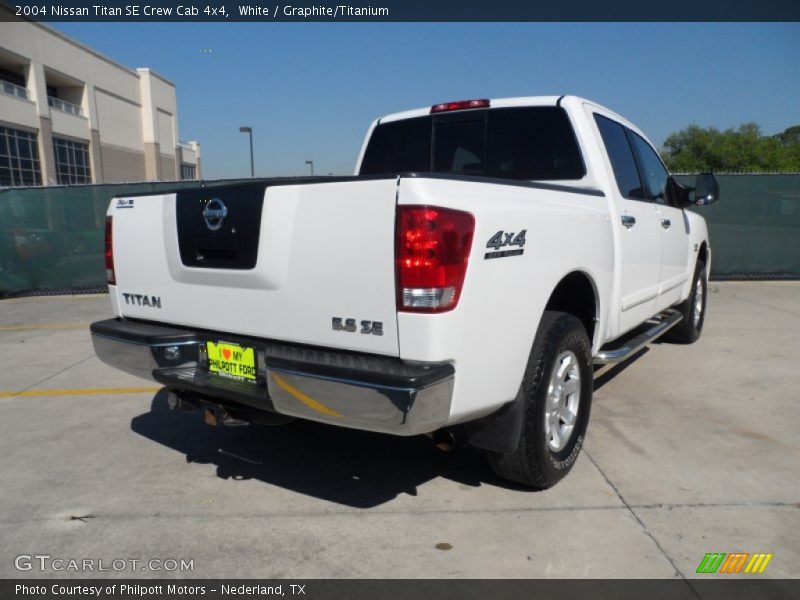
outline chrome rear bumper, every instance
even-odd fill
[[[128,373],[153,380],[171,389],[194,393],[217,401],[340,426],[399,435],[414,435],[431,432],[445,425],[449,417],[453,390],[454,368],[449,364],[408,365],[395,358],[328,350],[212,332],[196,331],[121,319],[112,319],[91,324],[91,331],[95,352],[102,361]],[[222,340],[255,348],[258,379],[253,382],[226,379],[210,374],[207,368],[206,342]]]

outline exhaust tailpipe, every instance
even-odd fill
[[[167,398],[167,405],[171,411],[192,412],[198,408],[198,406],[196,402],[187,398],[186,396],[174,391],[169,391]]]
[[[439,429],[432,434],[430,436],[437,449],[444,452],[448,452],[454,449],[456,444],[455,436],[452,431]]]
[[[229,427],[240,427],[250,425],[249,421],[231,416],[224,408],[217,406],[210,407],[206,406],[204,409],[204,420],[207,425],[214,426],[223,425]]]

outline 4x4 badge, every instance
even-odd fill
[[[506,232],[501,230],[494,234],[489,240],[486,245],[486,249],[494,249],[494,252],[485,252],[484,259],[502,258],[505,257],[522,255],[525,252],[523,248],[526,242],[526,236],[527,230],[524,229],[516,234],[513,232]],[[500,250],[501,247],[518,246],[517,250]]]

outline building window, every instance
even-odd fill
[[[0,186],[32,186],[41,185],[40,166],[36,134],[29,132],[0,126]]]
[[[92,182],[89,161],[88,144],[54,137],[54,144],[57,180],[58,185],[88,184]]]
[[[196,179],[196,166],[182,163],[180,168],[181,172],[181,180],[192,180]]]
[[[0,81],[4,81],[24,88],[26,86],[26,82],[25,78],[23,74],[0,66]]]
[[[26,87],[26,82],[25,78],[22,74],[0,67],[0,92],[23,99],[28,99],[28,95]]]

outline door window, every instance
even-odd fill
[[[662,204],[668,204],[667,200],[668,194],[667,187],[669,175],[659,157],[653,148],[639,135],[629,130],[628,132],[637,156],[647,188],[648,194],[648,198]]]
[[[628,138],[622,125],[597,113],[594,116],[610,160],[618,188],[623,197],[633,199],[643,200],[647,199]]]

